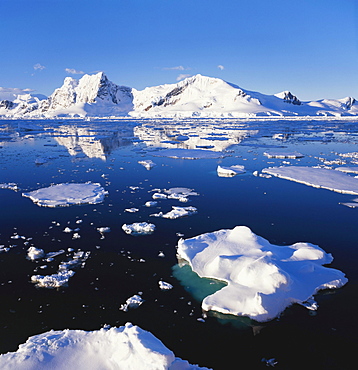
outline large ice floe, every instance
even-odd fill
[[[80,204],[94,204],[101,203],[107,193],[99,183],[94,183],[89,182],[85,183],[63,183],[40,189],[26,193],[21,194],[31,199],[36,204],[40,206],[49,207],[70,206]]]
[[[280,167],[263,168],[262,172],[271,175],[311,186],[318,188],[322,188],[341,193],[352,194],[358,194],[358,178],[346,174],[340,171],[330,169],[314,167],[296,166],[284,166]]]
[[[172,370],[207,369],[196,365],[192,365],[187,361],[179,358],[151,333],[127,322],[124,326],[110,328],[106,327],[96,331],[70,330],[55,331],[53,330],[30,337],[25,343],[20,345],[17,351],[0,355],[0,369],[5,370],[45,370],[49,369],[58,370],[73,369],[80,370],[99,369],[106,370],[115,369],[136,370],[140,369],[155,370],[163,369]]]
[[[298,303],[312,309],[318,308],[312,297],[318,290],[338,288],[344,285],[348,281],[342,271],[322,266],[333,261],[333,257],[317,246],[309,243],[300,242],[286,246],[279,246],[271,244],[263,238],[256,235],[246,226],[238,226],[233,229],[225,229],[200,235],[186,240],[180,238],[177,248],[178,258],[186,261],[199,277],[213,279],[225,282],[226,286],[203,299],[202,306],[204,311],[212,311],[240,316],[247,316],[257,321],[264,322],[276,317],[289,306],[294,303]]]

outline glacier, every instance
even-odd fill
[[[116,84],[110,81],[103,71],[92,75],[86,74],[78,80],[71,77],[66,77],[62,86],[58,88],[48,97],[39,94],[35,94],[19,89],[10,89],[0,88],[0,91],[13,91],[20,94],[12,93],[0,94],[0,117],[11,118],[49,118],[70,117],[74,118],[95,117],[115,118],[120,117],[145,118],[184,118],[189,117],[214,118],[218,117],[225,118],[281,117],[310,116],[356,116],[358,112],[358,103],[353,97],[347,97],[340,99],[324,99],[316,101],[302,101],[288,90],[272,95],[247,90],[218,78],[204,76],[199,74],[187,78],[177,83],[148,87],[142,90]]]

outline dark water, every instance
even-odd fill
[[[231,121],[225,120],[189,121],[120,121],[56,121],[0,121],[0,183],[16,183],[21,190],[0,189],[0,245],[13,246],[9,251],[0,253],[0,353],[14,350],[30,336],[50,330],[75,329],[96,330],[106,324],[119,327],[129,321],[152,333],[178,356],[191,362],[215,369],[266,368],[263,358],[277,360],[276,368],[355,369],[355,359],[358,299],[357,244],[358,210],[346,207],[338,203],[351,201],[355,196],[336,193],[276,178],[269,179],[253,176],[254,171],[288,161],[293,165],[322,165],[324,161],[337,161],[330,165],[337,168],[339,159],[345,159],[350,166],[352,158],[342,158],[337,154],[356,151],[358,142],[357,123],[340,121]],[[289,308],[277,319],[267,323],[258,323],[248,319],[210,313],[204,322],[198,321],[202,316],[200,302],[195,300],[188,287],[179,283],[176,253],[177,232],[187,238],[211,231],[232,228],[237,225],[247,225],[257,234],[278,245],[304,241],[318,245],[335,257],[331,266],[344,272],[350,281],[340,290],[321,292],[315,296],[320,308],[314,313],[296,304]],[[109,192],[102,204],[52,208],[38,207],[20,193],[59,183],[97,181]],[[11,239],[15,234],[31,238],[28,243],[48,252],[71,248],[92,252],[84,267],[77,269],[68,286],[57,290],[36,288],[30,281],[32,275],[56,273],[59,263],[72,255],[62,254],[49,263],[28,261],[26,239]],[[188,160],[159,157],[161,148],[192,148],[211,147],[225,158]],[[190,202],[184,204],[174,200],[160,200],[157,207],[149,208],[143,206],[151,197],[155,188],[166,189],[179,186],[194,189],[199,195],[190,197]],[[189,217],[173,220],[150,217],[151,213],[168,212],[172,205],[197,207],[198,213]],[[122,232],[122,224],[143,221],[155,223],[156,231],[151,235],[133,237]],[[247,172],[232,178],[217,177],[217,164],[224,166],[243,164]],[[306,156],[301,159],[270,159],[262,154],[267,150],[299,151]],[[141,291],[144,302],[139,308],[123,312],[118,309],[127,298]],[[150,158],[157,164],[151,171],[147,170],[137,161]],[[66,226],[79,229],[80,239],[72,239],[72,234],[62,232]],[[171,283],[175,288],[162,292],[158,286],[159,279]],[[111,230],[103,240],[95,228],[109,226]],[[137,213],[124,212],[124,208],[140,208]],[[36,166],[35,160],[42,158],[48,161]],[[47,264],[46,270],[38,267]],[[162,251],[166,257],[157,256]],[[140,187],[133,191],[130,186]]]

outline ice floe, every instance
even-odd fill
[[[322,188],[341,193],[352,194],[358,194],[358,179],[336,170],[323,168],[299,166],[289,166],[287,167],[284,166],[280,167],[264,168],[261,172],[271,175],[311,186],[318,188]]]
[[[155,207],[158,203],[159,202],[153,201],[147,201],[145,204],[146,207]]]
[[[139,209],[137,208],[129,208],[125,209],[125,212],[131,213],[135,213],[139,211]]]
[[[300,242],[286,246],[279,246],[271,244],[263,238],[256,235],[246,226],[238,226],[233,229],[225,229],[200,235],[186,240],[180,238],[177,248],[178,257],[186,261],[200,277],[214,279],[225,282],[227,285],[214,293],[203,298],[202,307],[205,312],[211,310],[227,314],[246,316],[261,322],[270,320],[276,317],[287,307],[294,303],[303,304],[321,289],[338,288],[342,286],[348,281],[342,271],[322,266],[332,262],[333,257],[317,246],[309,243]]]
[[[28,252],[27,255],[30,260],[34,260],[39,259],[45,256],[45,253],[43,249],[37,248],[33,246],[32,246],[26,251]]]
[[[134,309],[139,307],[144,301],[144,299],[138,294],[137,294],[130,297],[128,298],[125,303],[120,306],[119,310],[126,312],[129,310],[127,309]]]
[[[8,189],[16,191],[19,190],[18,185],[15,183],[0,183],[0,189]]]
[[[171,290],[173,287],[174,286],[169,283],[163,281],[159,281],[158,284],[160,289],[163,290]]]
[[[151,160],[140,160],[142,161],[138,161],[138,163],[144,166],[147,170],[150,170],[155,166],[157,165]]]
[[[40,189],[30,192],[21,194],[25,197],[28,197],[36,204],[40,206],[49,207],[69,206],[79,204],[94,204],[101,203],[107,193],[99,183],[94,183],[88,182],[86,183],[63,183]]]
[[[263,153],[263,154],[269,158],[281,158],[279,159],[290,158],[294,159],[296,158],[300,158],[304,157],[304,155],[300,153],[295,151],[291,152],[272,151],[267,151]]]
[[[67,285],[69,280],[75,273],[74,271],[70,270],[62,270],[58,272],[58,273],[50,275],[35,275],[31,276],[31,282],[36,284],[37,287],[42,288],[59,288]]]
[[[44,370],[51,369],[55,370],[72,369],[80,370],[97,369],[117,369],[136,370],[140,369],[155,370],[161,369],[174,370],[185,370],[196,369],[209,370],[206,368],[192,365],[187,361],[179,358],[152,334],[128,322],[123,327],[107,327],[94,331],[72,330],[67,329],[55,331],[53,330],[30,337],[26,342],[20,345],[17,351],[0,355],[0,368],[4,370],[14,369],[19,370]]]
[[[240,165],[235,165],[228,167],[226,167],[218,165],[217,170],[217,172],[218,176],[223,177],[232,177],[238,174],[241,174],[246,172],[244,166]]]
[[[345,166],[347,167],[339,167],[335,168],[335,170],[347,173],[353,173],[358,174],[358,166],[352,166],[354,167],[350,166],[351,167],[347,166]]]
[[[155,230],[155,225],[150,223],[144,222],[140,222],[142,223],[124,224],[123,223],[122,228],[127,234],[136,235],[143,235],[152,234]]]
[[[152,214],[149,216],[158,217],[171,219],[175,219],[191,215],[197,213],[197,208],[196,208],[192,206],[186,207],[172,206],[172,210],[167,213],[160,212],[156,214]]]

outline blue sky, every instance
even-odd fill
[[[302,100],[315,100],[326,98],[358,97],[358,9],[357,0],[230,0],[20,0],[0,0],[0,33],[2,37],[0,52],[0,86],[10,88],[30,88],[47,95],[51,94],[55,88],[61,86],[66,76],[81,77],[83,73],[105,72],[111,81],[140,89],[149,86],[175,82],[186,75],[201,74],[224,79],[245,89],[270,94],[288,89]]]

